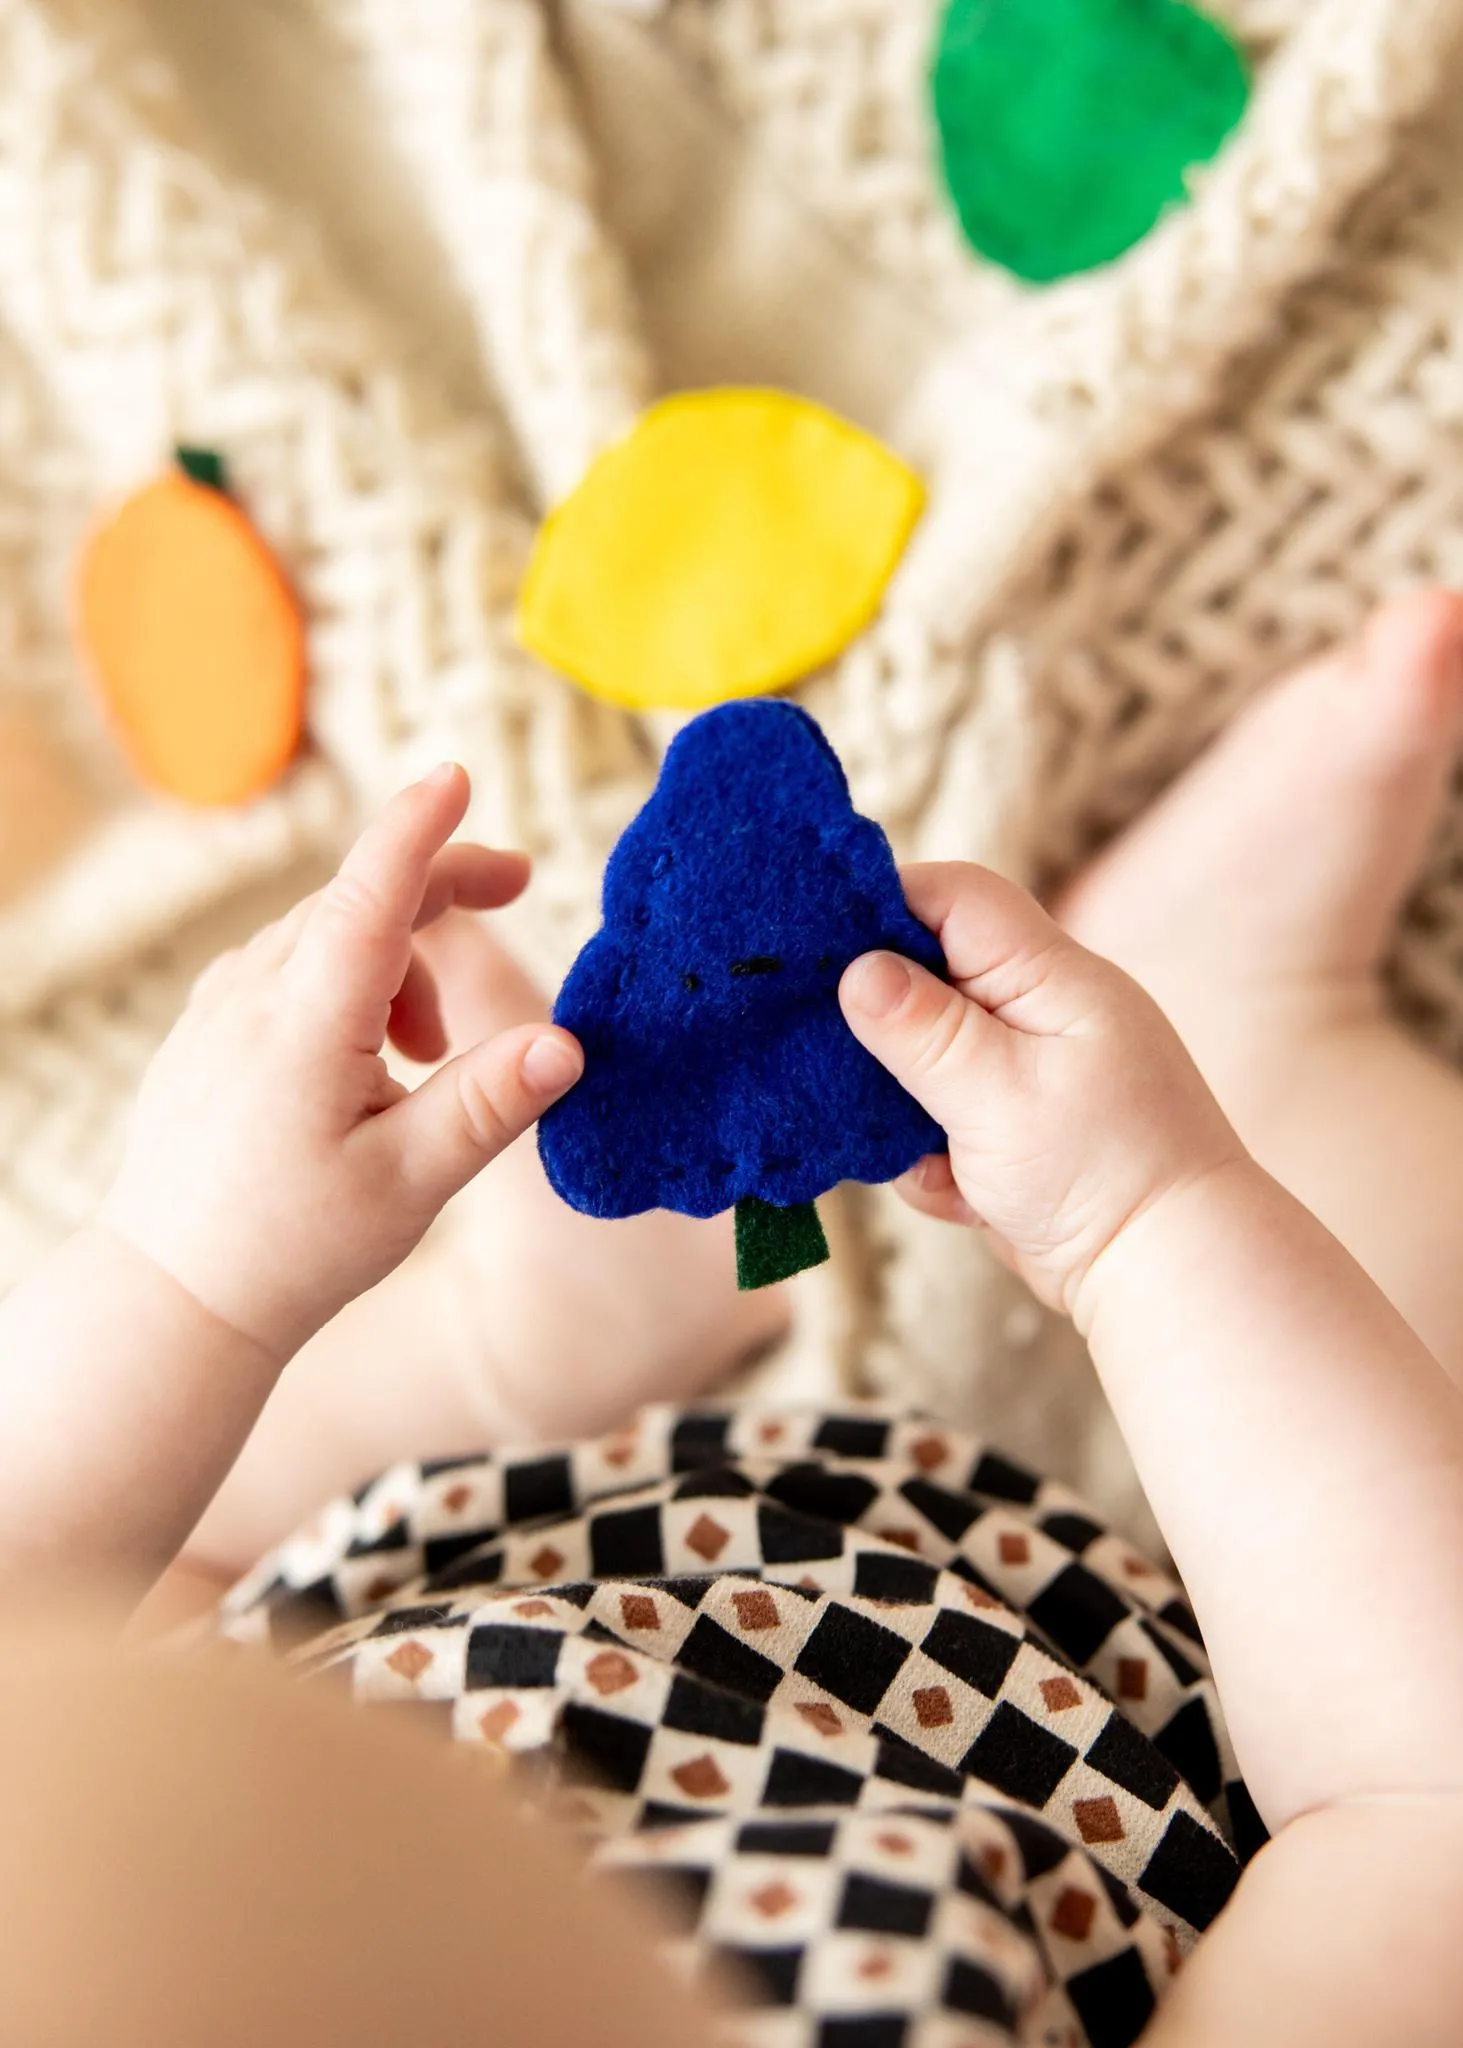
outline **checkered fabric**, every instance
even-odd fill
[[[1235,1768],[1197,1628],[1179,1589],[1074,1498],[973,1440],[925,1420],[876,1410],[657,1410],[619,1434],[564,1450],[400,1466],[320,1515],[230,1594],[220,1624],[230,1639],[269,1643],[307,1673],[334,1673],[362,1704],[405,1706],[457,1738],[519,1762],[549,1806],[597,1839],[599,1864],[659,1903],[674,1955],[727,2005],[726,2038],[754,2048],[969,2048],[993,2040],[1116,2048],[1137,2038],[1187,1948],[1220,1911],[1263,1832]]]

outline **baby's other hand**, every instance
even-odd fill
[[[435,986],[413,946],[413,933],[457,905],[476,910],[500,907],[520,896],[530,871],[525,857],[447,840],[463,819],[469,794],[466,773],[449,765],[393,799],[324,889],[207,970],[143,1082],[121,1174],[104,1208],[102,1221],[163,1268],[215,1315],[282,1358],[405,1257],[445,1203],[578,1078],[583,1058],[573,1037],[543,1025],[526,1025],[465,1051],[411,1093],[389,1076],[381,1051],[388,1037],[408,1057],[431,1062],[447,1051]]]
[[[1123,972],[1077,945],[1021,888],[977,867],[951,864],[913,867],[902,875],[910,908],[940,939],[948,961],[950,985],[894,954],[868,954],[848,968],[839,991],[849,1028],[950,1134],[950,1154],[925,1160],[897,1185],[914,1207],[952,1221],[986,1226],[1006,1259],[1049,1305],[1073,1313],[1086,1275],[1127,1224],[1174,1189],[1246,1156],[1173,1029],[1155,1004]]]

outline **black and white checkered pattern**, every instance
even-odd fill
[[[712,1990],[740,1981],[759,2008],[755,2022],[727,2028],[728,2039],[797,2048],[951,2043],[970,2048],[981,2042],[1135,2039],[1177,1967],[1177,1945],[1131,1907],[1120,1887],[1101,1878],[1081,1852],[1016,1808],[959,1811],[897,1809],[884,1815],[846,1813],[729,1819],[657,1830],[618,1841],[601,1854],[600,1864],[644,1897],[676,1931],[671,1956]]]
[[[1111,2043],[1135,2039],[1178,1957],[1228,1900],[1239,1868],[1224,1829],[1250,1819],[1192,1617],[1175,1584],[1110,1534],[1081,1503],[962,1435],[882,1412],[649,1411],[628,1432],[565,1452],[396,1468],[282,1547],[226,1603],[225,1630],[289,1649],[304,1667],[345,1674],[360,1702],[409,1702],[466,1741],[551,1764],[555,1803],[607,1843],[605,1861],[680,1890],[683,1951],[699,1969],[736,1955],[758,2011],[735,2022],[746,2043],[880,2044],[1044,2037]],[[939,1877],[923,1905],[889,1893],[892,1815]],[[730,1870],[788,1860],[742,1913]],[[865,1895],[898,1926],[858,1920]]]

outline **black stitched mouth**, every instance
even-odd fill
[[[751,956],[744,959],[732,962],[730,968],[731,975],[735,977],[749,977],[780,972],[784,964],[778,956]]]

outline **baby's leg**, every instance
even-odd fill
[[[595,2042],[610,2048],[691,2048],[707,2034],[694,2003],[649,1955],[648,1929],[609,1888],[586,1882],[578,1853],[545,1822],[528,1822],[478,1752],[440,1742],[247,1658],[143,1659],[108,1642],[109,1616],[75,1615],[66,1626],[0,1627],[0,1736],[7,1762],[6,1825],[0,1837],[0,1962],[8,2043],[57,2048],[198,2048],[329,2048],[329,2044],[490,2041],[498,2048]]]
[[[1378,974],[1401,908],[1436,831],[1463,729],[1463,599],[1422,592],[1387,606],[1355,648],[1304,669],[1267,692],[1181,782],[1076,883],[1058,913],[1078,939],[1130,971],[1166,1008],[1250,1150],[1344,1242],[1456,1378],[1463,1382],[1463,1272],[1458,1249],[1463,1209],[1463,1080],[1389,1020]]]

